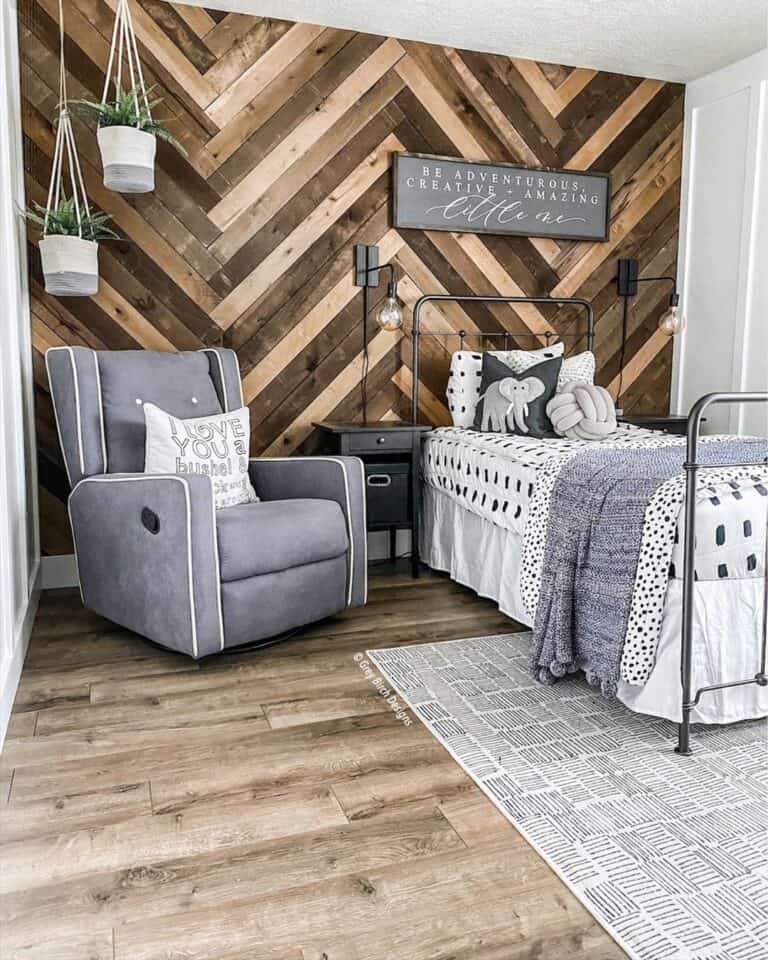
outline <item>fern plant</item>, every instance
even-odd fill
[[[146,101],[144,89],[140,85],[127,89],[117,86],[115,99],[104,102],[85,100],[69,100],[69,106],[75,114],[86,120],[95,120],[99,127],[118,126],[132,127],[151,134],[171,144],[182,153],[187,154],[183,147],[170,132],[163,120],[154,118],[150,113],[162,102],[162,98],[149,99],[154,86],[146,89]]]
[[[62,194],[57,206],[47,212],[47,235],[76,236],[82,235],[83,239],[95,241],[111,239],[123,239],[108,224],[111,218],[103,212],[92,212],[88,215],[82,215],[79,229],[74,200]],[[46,208],[35,202],[32,208],[28,208],[24,214],[26,220],[40,229],[41,233],[46,229]]]

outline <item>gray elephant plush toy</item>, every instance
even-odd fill
[[[544,383],[536,377],[529,376],[521,380],[514,377],[508,377],[492,382],[478,399],[483,401],[480,429],[484,431],[505,432],[513,429],[526,435],[529,431],[527,420],[529,413],[529,403],[544,394],[546,387]],[[514,428],[508,418],[511,412]]]

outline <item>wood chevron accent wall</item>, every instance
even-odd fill
[[[618,256],[638,256],[647,274],[674,272],[678,219],[683,97],[681,85],[516,59],[153,0],[133,0],[134,20],[149,79],[158,85],[173,132],[186,146],[187,158],[159,144],[156,193],[130,198],[111,193],[102,187],[95,136],[80,124],[76,130],[92,203],[110,213],[128,242],[102,244],[100,293],[91,299],[57,300],[43,294],[34,233],[30,235],[31,291],[37,390],[43,549],[50,554],[70,552],[64,478],[43,362],[45,348],[66,343],[104,348],[191,349],[220,342],[238,351],[252,420],[254,453],[281,454],[315,449],[312,420],[359,417],[361,360],[360,293],[352,284],[352,244],[379,243],[383,259],[397,263],[402,299],[411,305],[422,292],[580,295],[593,301],[597,318],[598,381],[616,390],[618,382],[620,310],[612,283]],[[591,243],[398,230],[391,228],[389,175],[392,153],[401,150],[607,172],[612,176],[612,222],[609,242]],[[21,0],[20,27],[28,197],[43,202],[51,164],[57,84],[56,0]],[[672,344],[655,329],[667,293],[663,285],[647,285],[635,302],[623,374],[623,406],[637,412],[666,412]],[[99,98],[116,0],[65,0],[70,95]],[[369,414],[377,418],[407,416],[411,376],[408,334],[370,331]],[[452,305],[425,316],[425,325],[490,330],[573,331],[576,317],[567,310]],[[437,424],[447,422],[444,389],[450,345],[427,343],[422,368],[422,416]]]

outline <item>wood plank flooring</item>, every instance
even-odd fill
[[[362,675],[353,654],[366,649],[515,630],[495,606],[439,575],[412,580],[404,573],[384,567],[372,577],[369,605],[313,627],[276,647],[215,658],[201,664],[164,652],[84,609],[72,590],[44,594],[0,767],[2,960],[475,960],[613,960],[625,955],[418,721],[405,727]]]

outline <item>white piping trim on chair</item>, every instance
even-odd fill
[[[61,348],[68,351],[72,370],[74,389],[76,412],[78,447],[81,474],[85,475],[85,461],[83,444],[79,382],[76,362],[74,356],[74,352],[72,348],[68,346]]]
[[[220,560],[218,546],[218,538],[216,518],[216,513],[215,496],[212,489],[211,496],[212,526],[213,544],[215,559],[215,563],[217,587],[216,591],[220,636],[220,651],[224,651],[225,643],[221,592]]]
[[[192,546],[191,513],[191,505],[188,482],[182,479],[182,483],[184,491],[186,508],[187,559],[188,579],[189,584],[190,606],[190,611],[192,630],[193,656],[197,659],[198,653],[196,614],[193,573]]]
[[[78,449],[81,475],[85,475],[85,461],[83,445],[82,426],[78,375],[76,362],[74,358],[74,352],[72,346],[51,347],[46,353],[46,368],[49,374],[50,382],[50,370],[48,366],[48,353],[61,350],[68,353],[72,372],[75,403],[75,416],[77,428]],[[71,475],[66,460],[66,455],[64,451],[64,446],[61,442],[61,433],[59,429],[59,423],[58,416],[56,416],[60,442],[69,480],[71,486]],[[53,398],[53,386],[51,381],[51,394]],[[55,402],[54,403],[54,413],[56,413]]]
[[[224,410],[223,412],[229,412],[229,407],[226,382],[224,372],[222,360],[218,351],[214,348],[204,348],[202,352],[210,353],[214,353],[218,363],[221,381],[222,394]]]
[[[58,438],[69,486],[72,487],[72,478],[66,454],[66,449],[62,439],[60,421],[57,410],[55,396],[55,391],[49,365],[49,354],[55,350],[60,350],[64,348],[60,347],[54,347],[48,349],[45,354],[45,364],[49,382],[51,399],[54,413]]]
[[[105,428],[103,412],[102,386],[97,353],[94,349],[93,353],[96,375],[100,430],[103,464],[103,473],[108,473],[108,463],[105,433]]]
[[[363,461],[358,458],[360,467],[361,479],[361,494],[363,514],[363,534],[364,568],[367,572],[368,558],[367,521],[366,475],[365,477],[365,467]],[[367,604],[368,594],[368,578],[367,573],[364,579],[364,598],[363,605]]]
[[[78,587],[82,604],[87,606],[84,596],[82,582],[80,575],[79,568],[77,550],[77,544],[74,525],[72,520],[71,509],[71,500],[74,489],[67,500],[67,510],[72,536],[74,550],[74,554]]]
[[[198,652],[196,614],[193,576],[191,522],[191,503],[189,493],[189,487],[186,479],[177,475],[165,474],[147,474],[149,475],[124,477],[118,476],[98,476],[85,477],[76,485],[69,498],[68,509],[75,494],[80,487],[87,483],[100,482],[104,483],[135,482],[146,480],[170,480],[180,482],[184,491],[186,508],[187,562],[193,656],[197,658]],[[220,619],[220,626],[223,640],[223,623]],[[216,559],[218,571],[218,550]]]
[[[237,379],[239,394],[240,409],[246,405],[244,399],[242,383],[242,378],[240,372],[239,362],[235,351],[231,350],[229,351],[234,355],[235,367],[237,374]]]
[[[263,462],[327,462],[334,463],[340,467],[344,481],[346,508],[345,514],[350,550],[350,557],[347,593],[347,606],[351,606],[354,580],[355,562],[354,535],[352,528],[351,503],[348,478],[344,461],[339,458],[333,457],[315,456],[311,457],[269,457],[261,458]],[[363,483],[362,491],[364,515],[363,519],[367,521],[365,502],[365,484]],[[364,554],[367,566],[367,538],[364,530]],[[366,578],[366,601],[367,599],[367,576]]]

